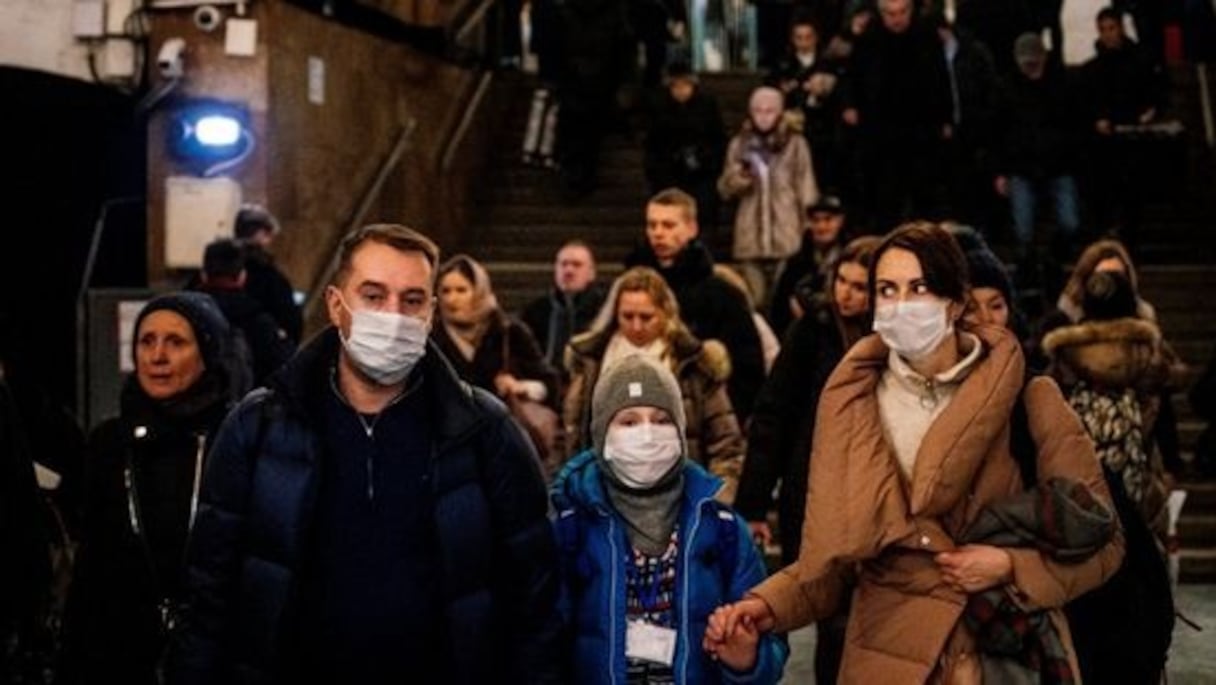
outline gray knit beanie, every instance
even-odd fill
[[[684,438],[686,422],[681,389],[675,377],[666,366],[641,354],[628,355],[602,372],[593,392],[591,411],[591,436],[596,454],[603,455],[606,432],[613,417],[622,409],[635,406],[652,406],[665,410],[678,428],[683,453],[688,453]]]

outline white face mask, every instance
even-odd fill
[[[352,363],[370,378],[380,385],[393,385],[404,380],[417,363],[425,354],[429,328],[425,319],[392,312],[379,312],[367,310],[352,310],[343,302],[343,306],[351,315],[350,335],[341,341]]]
[[[939,299],[906,301],[878,306],[875,311],[873,328],[880,336],[887,347],[905,359],[917,362],[932,353],[953,329],[947,315],[947,301]]]
[[[682,448],[677,426],[673,424],[660,424],[642,423],[634,426],[609,426],[605,437],[604,458],[618,479],[627,486],[637,489],[645,489],[651,487],[667,474],[682,457]]]

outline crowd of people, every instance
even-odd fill
[[[1083,250],[1052,314],[1036,322],[1021,315],[1012,279],[979,231],[961,224],[908,221],[886,233],[847,238],[838,200],[823,196],[806,209],[800,279],[781,288],[789,317],[768,360],[761,340],[770,321],[749,300],[749,283],[728,264],[716,264],[699,236],[697,199],[672,187],[647,200],[644,238],[610,285],[598,281],[593,247],[576,239],[556,250],[552,289],[514,314],[501,309],[487,268],[466,253],[443,258],[429,237],[398,224],[369,224],[346,236],[324,298],[329,325],[298,342],[246,287],[247,240],[220,239],[207,247],[197,282],[147,301],[136,319],[119,414],[90,431],[73,466],[46,459],[10,401],[3,440],[17,446],[6,488],[28,481],[5,505],[37,512],[38,526],[10,532],[31,563],[14,567],[5,667],[12,682],[386,682],[414,678],[480,682],[777,682],[789,656],[788,631],[815,621],[817,682],[856,682],[894,675],[910,682],[1065,682],[1136,673],[1135,682],[1158,682],[1167,657],[1174,612],[1165,559],[1165,498],[1183,469],[1169,397],[1182,388],[1183,368],[1142,295],[1130,252],[1115,239],[1099,240]],[[560,440],[542,441],[524,402],[549,412]],[[56,519],[72,544],[50,544]],[[46,548],[68,554],[55,573]]]
[[[197,279],[147,301],[135,319],[118,413],[85,432],[0,353],[0,545],[0,681],[18,683],[567,682],[620,684],[778,682],[790,655],[787,632],[816,623],[815,682],[1161,682],[1175,615],[1166,562],[1166,500],[1177,479],[1216,461],[1210,433],[1189,465],[1182,460],[1172,397],[1186,390],[1198,414],[1213,416],[1213,364],[1194,387],[1139,287],[1127,149],[1119,135],[1160,115],[1159,62],[1132,43],[1113,9],[1098,14],[1099,56],[1079,74],[1092,107],[1081,106],[1038,28],[968,24],[965,4],[956,23],[905,0],[878,0],[824,17],[791,15],[788,51],[768,49],[770,72],[749,97],[747,119],[731,133],[688,65],[672,64],[647,136],[645,226],[616,279],[599,279],[594,246],[585,235],[556,247],[552,286],[516,312],[500,305],[489,269],[470,254],[443,256],[431,237],[400,224],[367,224],[344,237],[323,294],[325,322],[307,335],[294,290],[272,256],[279,223],[264,207],[242,208],[232,237],[207,245]],[[586,1],[567,40],[559,134],[593,136],[558,153],[574,190],[594,186],[595,135],[612,106],[597,87],[619,18],[607,4]],[[1017,264],[1032,264],[1037,200],[1052,198],[1051,268],[1070,263],[1050,312],[1026,311],[991,228],[994,197],[1005,196]],[[1080,141],[1089,140],[1106,175],[1084,213]],[[734,207],[730,261],[716,260],[709,243],[724,204]],[[664,33],[647,34],[647,84],[658,82]],[[647,21],[684,22],[658,6]]]
[[[1127,32],[1134,26],[1143,37],[1149,30],[1114,7],[1102,8],[1093,19],[1097,37],[1094,56],[1083,64],[1065,66],[1056,32],[1060,20],[1013,2],[919,2],[915,0],[877,0],[852,3],[787,3],[785,42],[760,47],[766,59],[742,122],[724,121],[716,96],[703,91],[695,74],[681,61],[670,64],[664,88],[655,92],[641,119],[650,192],[675,185],[696,197],[707,239],[716,235],[723,207],[730,207],[730,259],[739,263],[759,302],[767,302],[775,265],[797,252],[803,211],[822,193],[841,198],[857,231],[875,235],[909,219],[953,220],[982,228],[1013,264],[1025,285],[1052,290],[1060,284],[1043,281],[1076,258],[1079,244],[1109,234],[1136,250],[1145,198],[1161,189],[1161,174],[1148,174],[1149,160],[1170,160],[1171,114],[1165,58],[1159,43],[1141,44]],[[757,1],[758,9],[781,4]]]

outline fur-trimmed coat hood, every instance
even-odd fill
[[[1106,321],[1087,321],[1055,329],[1044,337],[1043,349],[1051,360],[1055,374],[1064,386],[1068,386],[1083,380],[1093,384],[1116,388],[1133,387],[1140,390],[1151,391],[1158,389],[1169,380],[1170,366],[1163,352],[1161,331],[1155,322],[1139,318],[1122,318]]]

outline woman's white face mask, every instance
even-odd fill
[[[934,298],[930,299],[908,300],[880,305],[875,309],[873,328],[880,336],[886,346],[905,359],[916,362],[929,356],[954,329],[948,315],[948,300]]]
[[[645,489],[651,487],[670,471],[682,458],[682,445],[677,425],[670,423],[654,423],[646,421],[626,426],[610,424],[605,437],[604,458],[614,474],[623,484],[636,489]]]

